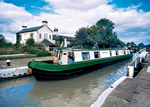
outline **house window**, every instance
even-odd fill
[[[110,50],[110,56],[112,56],[112,52]]]
[[[20,41],[22,41],[22,36],[20,34]]]
[[[116,55],[118,55],[118,51],[116,51]]]
[[[89,52],[82,52],[82,58],[83,60],[87,60],[91,58],[90,57]]]
[[[39,38],[43,38],[41,36],[43,35],[39,34]]]
[[[47,39],[47,34],[45,32],[44,37],[44,39]]]
[[[49,35],[49,39],[51,39],[51,35]]]
[[[30,33],[30,38],[33,38],[33,33]]]
[[[100,56],[99,52],[94,52],[95,59],[96,58],[100,58]]]

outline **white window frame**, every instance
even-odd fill
[[[47,33],[44,33],[44,39],[47,39],[48,35]]]

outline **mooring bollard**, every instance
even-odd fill
[[[128,66],[127,71],[127,76],[131,78],[133,78],[134,74],[134,66]]]
[[[7,66],[10,66],[10,62],[12,61],[8,60],[5,62],[7,62]]]

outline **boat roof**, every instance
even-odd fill
[[[95,50],[99,51],[102,50],[100,51],[105,50],[127,50],[129,49],[116,48],[104,49],[103,48],[97,49],[81,49],[69,48],[63,48],[62,50],[70,51],[74,50],[72,51],[97,51]]]

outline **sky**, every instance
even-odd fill
[[[115,27],[114,32],[117,32],[118,36],[119,39],[126,43],[128,42],[132,42],[132,41],[137,44],[141,43],[141,42],[145,44],[145,45],[150,44],[150,8],[150,1],[148,0],[35,0],[37,1],[31,0],[0,0],[0,34],[4,35],[6,39],[14,43],[16,42],[16,32],[20,31],[21,30],[23,25],[27,26],[28,28],[42,25],[42,20],[47,20],[48,22],[48,26],[53,30],[55,26],[59,30],[58,34],[61,34],[73,36],[75,35],[75,33],[79,28],[88,26],[95,25],[97,21],[103,18],[106,18],[110,20],[115,23]]]

